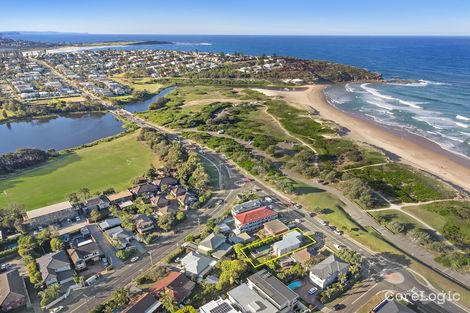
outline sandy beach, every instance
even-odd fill
[[[321,85],[309,85],[305,90],[297,91],[287,91],[260,89],[254,89],[269,96],[278,96],[283,98],[292,105],[302,109],[311,110],[312,108],[318,111],[322,118],[333,121],[349,130],[348,137],[352,139],[372,145],[387,151],[399,157],[399,161],[416,167],[435,175],[452,184],[457,185],[470,192],[470,160],[452,153],[443,149],[438,145],[422,137],[402,132],[395,131],[384,127],[376,123],[344,112],[329,104],[326,100],[322,90],[327,86]]]

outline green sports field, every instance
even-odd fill
[[[0,178],[0,207],[6,206],[10,203],[24,204],[26,210],[30,210],[65,200],[66,195],[85,187],[90,189],[92,193],[112,187],[118,191],[131,185],[133,179],[146,171],[153,160],[151,150],[136,140],[137,134],[131,134],[114,140],[79,150],[67,155],[51,161],[41,166],[12,175]]]

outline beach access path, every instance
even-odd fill
[[[436,144],[424,138],[410,134],[403,133],[386,128],[372,121],[351,115],[329,104],[326,100],[323,91],[326,85],[309,85],[301,90],[290,91],[255,88],[253,89],[266,95],[283,98],[291,105],[300,109],[310,111],[314,110],[318,112],[321,118],[332,121],[348,129],[347,137],[380,148],[397,156],[401,162],[414,166],[439,177],[445,181],[470,191],[470,160],[461,157],[443,149]]]

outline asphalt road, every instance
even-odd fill
[[[166,133],[173,140],[178,140],[188,147],[193,146],[201,158],[205,159],[211,163],[217,168],[219,176],[219,190],[214,198],[207,203],[206,209],[193,211],[188,217],[187,221],[176,235],[155,247],[147,255],[131,265],[127,265],[105,278],[103,282],[74,294],[63,303],[66,312],[82,312],[85,308],[87,312],[99,303],[104,302],[116,288],[128,285],[134,279],[153,264],[158,263],[173,250],[175,245],[182,243],[186,236],[201,229],[207,220],[221,215],[226,209],[226,205],[217,205],[217,199],[224,199],[226,204],[231,203],[242,190],[248,188],[247,185],[240,187],[244,176],[240,174],[228,160],[216,153],[206,150],[194,143],[184,139],[176,133],[169,133],[163,129],[138,118],[124,110],[116,110],[115,113],[133,121],[142,127],[150,127]],[[290,210],[289,214],[302,218],[304,227],[313,231],[320,231],[326,234],[326,242],[330,244],[340,244],[358,252],[364,257],[368,276],[373,284],[373,290],[381,291],[389,289],[404,292],[416,288],[428,294],[433,291],[429,286],[425,286],[412,275],[406,266],[382,255],[377,255],[352,239],[334,234],[328,227],[323,226],[315,219],[310,217],[303,211],[301,215],[295,210]],[[438,306],[434,303],[419,303],[422,312],[435,312],[436,306],[443,312],[470,312],[457,304],[448,302]],[[343,312],[354,312],[349,309],[362,306],[369,298],[370,288],[351,298],[346,299],[347,306]],[[267,194],[276,194],[283,205],[287,205],[289,200],[285,195],[267,186],[255,177],[250,177],[255,180],[254,185]],[[403,275],[404,281],[398,284],[391,284],[382,278],[389,272],[398,272]]]

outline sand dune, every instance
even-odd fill
[[[283,98],[291,104],[296,107],[309,110],[313,109],[317,110],[324,119],[331,120],[344,127],[350,131],[347,136],[352,139],[370,144],[390,152],[399,157],[401,162],[412,165],[440,177],[444,180],[470,191],[470,160],[451,153],[443,149],[436,144],[424,138],[417,136],[392,130],[384,127],[371,121],[346,113],[329,104],[326,100],[322,91],[326,87],[322,85],[310,85],[305,90],[297,91],[287,91],[260,89],[254,89],[270,96],[278,96]]]

